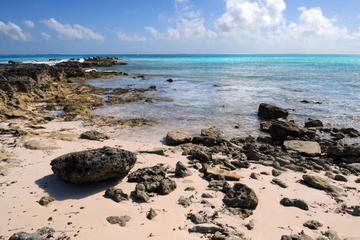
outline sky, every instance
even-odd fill
[[[155,0],[63,0],[59,1],[47,0],[2,0],[0,10],[0,54],[89,54],[166,53],[312,53],[333,53],[360,54],[360,0]]]

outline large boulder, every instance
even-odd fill
[[[227,190],[223,199],[224,204],[228,207],[239,208],[255,210],[258,204],[258,199],[254,191],[250,188],[243,184],[239,183],[235,183],[233,187]]]
[[[178,130],[176,131],[172,131],[168,132],[167,136],[166,137],[166,143],[171,146],[175,146],[180,144],[187,143],[191,141],[192,137],[190,133],[190,132],[183,130]]]
[[[288,110],[270,104],[262,103],[259,105],[258,112],[258,116],[263,119],[268,120],[282,118],[287,118],[288,114]]]
[[[350,144],[344,144],[343,142],[339,141],[329,146],[327,150],[327,154],[330,156],[338,158],[347,158],[347,162],[352,163],[352,162],[357,163],[355,162],[360,162],[360,143]]]
[[[315,138],[315,133],[317,132],[308,129],[297,126],[295,123],[288,121],[279,121],[275,120],[277,121],[273,121],[269,129],[272,139],[276,142],[283,142],[286,140],[292,139],[292,140],[296,139],[305,140],[311,140]]]
[[[290,150],[301,153],[309,155],[312,155],[321,154],[321,148],[319,144],[317,142],[309,141],[289,140],[291,141],[285,141],[284,144],[285,149]]]
[[[105,147],[102,148],[70,153],[61,156],[51,161],[52,171],[59,177],[65,181],[77,184],[102,181],[113,178],[121,178],[125,177],[136,162],[136,155],[131,152],[117,148]]]

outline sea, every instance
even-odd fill
[[[287,55],[235,54],[229,55],[185,54],[159,55],[155,54],[137,55],[116,54],[106,55],[96,55],[26,55],[0,56],[0,63],[5,63],[10,60],[24,62],[53,64],[57,61],[47,61],[52,58],[61,61],[73,58],[80,59],[93,56],[117,56],[130,64],[119,65],[108,68],[99,68],[95,70],[118,71],[136,74],[144,74],[146,78],[135,78],[131,75],[115,77],[110,79],[99,79],[87,81],[91,85],[111,88],[126,87],[135,88],[156,85],[157,91],[147,92],[148,96],[154,98],[155,102],[145,102],[108,105],[95,109],[93,114],[105,116],[113,116],[120,119],[143,118],[156,120],[157,124],[136,130],[129,130],[125,133],[129,135],[135,133],[146,133],[150,136],[163,136],[168,130],[186,129],[197,135],[202,127],[217,126],[231,136],[259,135],[259,121],[257,111],[260,103],[270,103],[290,110],[289,118],[301,125],[310,118],[322,120],[327,127],[351,127],[360,130],[360,55]],[[167,82],[171,78],[174,82]]]

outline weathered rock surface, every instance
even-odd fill
[[[323,123],[319,120],[317,120],[309,119],[306,123],[305,121],[305,126],[306,128],[315,127],[323,127]]]
[[[296,207],[306,211],[309,210],[308,204],[304,201],[300,199],[295,199],[283,198],[280,202],[281,205],[288,207]]]
[[[193,227],[189,229],[189,232],[194,232],[206,234],[204,233],[214,233],[220,231],[221,231],[221,227],[218,226],[214,224],[202,223],[204,224],[198,224]]]
[[[110,198],[116,202],[119,202],[129,200],[129,198],[128,194],[124,193],[122,190],[122,189],[111,187],[105,191],[105,197]]]
[[[178,200],[178,204],[181,205],[185,208],[186,208],[192,204],[192,202],[191,197],[185,198],[187,197],[181,196],[180,197]]]
[[[192,174],[192,173],[182,162],[178,161],[176,165],[175,174],[175,176],[185,178],[183,177],[191,176]]]
[[[110,138],[106,135],[95,130],[89,130],[91,131],[87,131],[81,134],[80,137],[82,139],[95,140],[100,141],[105,140]]]
[[[207,222],[206,218],[200,214],[198,213],[194,213],[196,214],[191,214],[189,218],[190,218],[191,221],[195,224],[202,224]]]
[[[315,131],[314,131],[304,128],[298,126],[294,123],[289,121],[280,121],[276,120],[272,122],[272,123],[269,130],[271,136],[274,141],[281,142],[281,143],[285,141],[286,140],[303,140],[305,141],[314,139],[315,135]]]
[[[191,142],[192,137],[190,133],[190,132],[183,130],[178,130],[176,131],[171,131],[167,134],[166,139],[166,143],[171,146],[175,146],[181,144]]]
[[[31,150],[55,150],[60,148],[59,145],[58,147],[54,141],[48,141],[50,140],[44,141],[34,140],[30,140],[24,143],[24,147]]]
[[[288,110],[272,105],[270,104],[262,103],[259,105],[258,112],[258,116],[263,119],[268,120],[276,119],[281,118],[287,118],[288,114]]]
[[[316,230],[323,226],[319,221],[314,220],[311,220],[307,221],[302,225],[310,229],[315,230]]]
[[[147,201],[152,193],[156,193],[162,195],[166,195],[175,190],[176,186],[176,182],[170,179],[171,178],[166,177],[167,171],[163,164],[159,164],[152,167],[148,167],[139,169],[132,173],[128,175],[128,182],[134,182],[138,183],[135,189],[135,195],[138,199],[143,201],[145,200]]]
[[[41,198],[38,202],[41,206],[48,206],[51,202],[55,201],[55,198],[49,196],[45,196]]]
[[[131,217],[126,215],[122,216],[110,216],[105,219],[111,224],[117,224],[123,227],[127,225],[125,224],[131,220]]]
[[[241,208],[254,210],[257,207],[258,203],[258,199],[254,191],[250,188],[243,184],[239,183],[235,183],[233,187],[225,191],[225,195],[223,199],[224,204],[229,207],[237,208]]]
[[[157,215],[156,211],[152,208],[150,208],[149,212],[147,213],[147,217],[150,221],[151,220],[157,216]]]
[[[230,181],[239,181],[241,177],[242,176],[240,176],[234,172],[218,168],[219,167],[215,167],[213,168],[209,168],[205,169],[208,181],[209,180],[213,179],[218,180],[222,180],[222,179]]]
[[[311,237],[303,233],[304,234],[298,235],[283,235],[281,238],[281,240],[314,240]]]
[[[66,181],[77,184],[102,181],[113,178],[121,178],[125,177],[136,162],[136,155],[133,153],[122,149],[107,147],[103,147],[103,148],[70,153],[61,156],[51,161],[52,170],[57,176]]]
[[[325,179],[317,176],[307,175],[303,175],[303,181],[308,185],[311,187],[321,190],[338,194],[341,192],[341,189],[331,184]]]
[[[305,154],[310,155],[322,154],[321,153],[321,148],[319,144],[319,143],[311,141],[303,141],[295,140],[291,140],[289,141],[285,141],[284,144],[285,149],[294,151]]]

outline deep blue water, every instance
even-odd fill
[[[92,85],[108,87],[147,87],[151,85],[156,85],[158,90],[148,96],[164,98],[170,98],[174,101],[158,101],[154,103],[144,104],[136,103],[108,106],[97,109],[94,113],[122,118],[144,117],[158,120],[161,127],[166,129],[185,128],[195,131],[205,126],[218,125],[232,135],[250,134],[259,127],[256,115],[259,103],[265,102],[292,109],[290,117],[301,124],[308,118],[320,119],[329,126],[344,127],[354,127],[360,130],[360,56],[356,55],[106,55],[117,56],[126,60],[130,64],[125,66],[113,66],[112,70],[146,74],[145,80],[128,77],[118,77],[111,79],[89,81]],[[96,55],[38,55],[34,56],[0,56],[0,62],[11,60],[24,61],[35,60],[39,61],[51,58],[80,58]],[[323,103],[321,104],[303,104],[300,100],[306,100]],[[172,78],[175,82],[167,83],[167,78]],[[234,129],[234,125],[239,125],[241,129]]]

